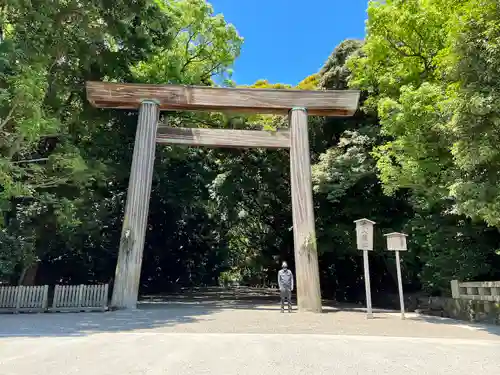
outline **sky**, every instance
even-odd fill
[[[227,21],[235,26],[241,36],[245,39],[241,53],[234,66],[233,80],[240,85],[251,84],[260,79],[266,79],[272,83],[285,83],[295,85],[304,78],[319,71],[322,66],[337,44],[348,38],[362,39],[364,34],[367,0],[209,0],[213,7],[215,13],[222,13]]]

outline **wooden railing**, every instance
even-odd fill
[[[105,311],[107,308],[108,296],[108,284],[102,285],[55,285],[54,294],[51,307],[48,308],[49,285],[37,286],[0,286],[0,312],[8,312],[12,313],[25,312],[66,311]]]
[[[48,299],[48,285],[41,286],[4,286],[0,287],[0,312],[11,312],[15,313],[27,311],[37,312],[46,311]]]

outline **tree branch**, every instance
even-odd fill
[[[67,182],[70,178],[71,177],[69,174],[68,176],[59,178],[55,178],[51,181],[50,181],[36,185],[31,186],[35,189],[42,188],[48,188],[57,186]]]
[[[17,105],[18,104],[14,103],[9,111],[7,115],[0,125],[0,130],[2,130],[10,120],[12,117],[14,111]]]
[[[47,161],[50,159],[48,158],[39,158],[35,159],[32,159],[16,161],[12,161],[12,164],[31,163],[36,162]]]
[[[216,65],[212,67],[213,68],[203,74],[204,75],[200,76],[200,80],[205,80],[211,78],[212,74],[218,69],[222,67],[222,63],[217,63]]]

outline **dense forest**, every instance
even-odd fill
[[[365,40],[346,40],[336,46],[322,68],[295,86],[258,80],[253,86],[318,90],[361,89],[360,109],[353,118],[310,117],[310,136],[317,239],[323,296],[343,301],[364,300],[362,257],[356,249],[353,220],[366,217],[376,222],[375,251],[370,256],[373,294],[396,291],[394,256],[385,250],[383,233],[402,230],[409,235],[409,252],[403,255],[403,277],[406,291],[448,294],[450,280],[493,280],[500,276],[500,4],[497,0],[390,0],[369,2]],[[16,284],[111,282],[114,276],[137,118],[136,112],[95,109],[86,101],[85,80],[237,86],[231,79],[231,68],[245,40],[205,0],[30,0],[4,0],[0,5],[0,243],[0,282]],[[171,291],[181,287],[212,285],[233,281],[251,285],[265,285],[274,280],[281,260],[294,264],[288,150],[230,150],[158,146],[141,280],[142,294]],[[232,113],[164,112],[161,120],[172,126],[248,129],[288,127],[286,118],[272,115],[251,116]]]

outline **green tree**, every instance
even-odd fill
[[[368,34],[363,56],[350,60],[355,75],[351,85],[365,89],[370,93],[370,103],[378,108],[383,133],[390,139],[376,150],[381,179],[388,193],[402,187],[408,187],[437,202],[442,199],[453,199],[455,211],[476,219],[484,220],[491,225],[499,225],[498,196],[496,171],[498,162],[496,120],[499,115],[496,98],[496,60],[498,52],[496,48],[498,5],[495,1],[465,1],[443,0],[435,2],[414,0],[406,1],[371,2],[369,6]]]
[[[405,1],[370,2],[368,10],[367,37],[361,54],[347,62],[353,73],[349,85],[365,90],[369,96],[364,105],[367,112],[377,114],[380,119],[382,141],[373,151],[385,193],[394,194],[402,189],[410,189],[416,216],[407,225],[415,230],[416,240],[413,245],[422,265],[422,283],[431,290],[447,290],[447,282],[452,278],[469,278],[486,277],[491,270],[488,265],[494,263],[495,242],[489,239],[486,225],[466,219],[461,213],[475,220],[484,220],[493,226],[497,223],[487,207],[494,207],[496,186],[496,178],[490,172],[496,168],[494,159],[484,159],[483,168],[488,166],[488,171],[469,168],[478,158],[478,149],[487,151],[480,142],[474,143],[466,133],[461,133],[458,129],[469,129],[472,122],[480,123],[484,121],[472,102],[483,93],[493,91],[473,76],[478,74],[490,78],[494,70],[493,59],[486,54],[495,50],[488,47],[491,39],[484,38],[487,26],[491,26],[490,33],[494,30],[494,2],[441,0],[437,1],[413,0]],[[495,110],[490,111],[487,118],[493,120]],[[464,157],[460,160],[460,145],[467,145],[461,149]],[[478,28],[477,19],[486,21]],[[429,232],[422,237],[422,228]],[[472,51],[479,44],[483,47]],[[467,76],[470,86],[466,89]],[[469,250],[474,242],[474,251]]]
[[[2,143],[1,178],[6,230],[19,246],[3,246],[7,259],[22,259],[2,268],[7,275],[20,265],[25,267],[42,260],[45,264],[79,262],[86,269],[99,267],[96,262],[113,262],[118,242],[124,197],[129,171],[136,118],[123,111],[97,111],[86,104],[84,80],[94,80],[197,83],[210,83],[212,76],[224,76],[239,51],[241,40],[232,26],[226,24],[221,16],[214,15],[205,1],[179,1],[164,3],[159,1],[125,2],[121,4],[90,1],[82,2],[40,2],[7,3],[2,9],[2,40],[0,55],[2,86],[0,115],[2,126]],[[29,249],[31,254],[20,252],[16,258],[11,253],[16,249]],[[24,246],[23,238],[33,238],[33,247]],[[172,61],[171,70],[162,71],[165,61]],[[107,274],[113,273],[114,266],[108,266]],[[200,118],[188,116],[187,120]],[[31,212],[33,216],[21,214]]]
[[[100,117],[85,101],[84,80],[95,79],[127,80],[130,76],[130,66],[152,53],[155,45],[168,45],[172,38],[170,31],[171,18],[158,3],[146,0],[137,2],[106,3],[95,1],[78,2],[74,1],[5,1],[0,7],[2,39],[0,46],[0,201],[5,226],[11,233],[10,239],[19,239],[19,246],[2,246],[2,251],[11,252],[15,249],[29,249],[30,254],[18,254],[17,259],[22,259],[22,267],[28,267],[42,255],[37,252],[36,240],[34,247],[25,247],[20,239],[29,238],[51,222],[47,228],[70,227],[78,223],[75,212],[83,194],[103,177],[103,164],[90,158],[85,146],[91,143],[91,134],[102,122],[94,120]],[[40,222],[39,217],[43,217],[49,222]]]
[[[234,61],[239,55],[243,40],[233,25],[227,23],[221,14],[214,14],[212,6],[204,0],[173,0],[165,3],[165,9],[173,22],[171,27],[174,38],[171,45],[155,46],[156,50],[149,60],[139,62],[133,71],[140,82],[159,83],[174,83],[211,85],[214,79],[220,82],[228,82],[231,77],[231,68]]]
[[[498,147],[500,140],[500,96],[499,92],[500,72],[500,47],[498,43],[500,36],[500,4],[494,0],[483,1],[471,0],[465,5],[459,14],[455,26],[451,29],[449,83],[447,88],[450,92],[452,113],[447,124],[451,151],[453,156],[453,173],[448,172],[453,178],[449,184],[449,194],[457,201],[457,210],[471,217],[484,220],[490,225],[500,227],[500,188],[499,184],[500,162],[500,151]]]

